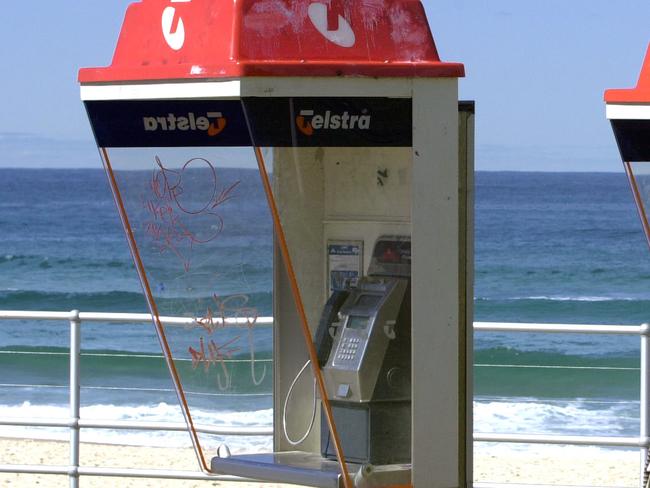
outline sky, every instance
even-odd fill
[[[607,88],[634,87],[650,40],[650,1],[570,0],[423,0],[441,60],[464,62],[467,76],[460,81],[460,98],[476,100],[476,169],[483,170],[556,171],[623,171],[611,130],[604,114],[603,92]],[[2,3],[3,26],[0,30],[0,59],[3,65],[0,80],[0,167],[101,167],[80,96],[76,78],[79,67],[109,65],[127,5],[135,0],[22,0]]]

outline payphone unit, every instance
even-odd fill
[[[382,236],[376,242],[367,274],[345,290],[335,291],[328,302],[319,326],[318,338],[333,336],[331,347],[319,345],[319,353],[328,358],[322,366],[335,420],[341,428],[341,441],[347,457],[352,462],[379,464],[390,464],[410,461],[411,336],[410,289],[411,239],[404,236]],[[336,457],[324,419],[321,423],[321,453],[328,458]],[[338,321],[329,322],[334,313]]]

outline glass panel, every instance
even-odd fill
[[[153,148],[115,148],[101,149],[151,312],[155,317],[162,348],[169,358],[168,364],[201,462],[206,470],[210,456],[203,449],[213,450],[224,440],[197,434],[194,423],[214,426],[234,424],[233,412],[259,412],[248,417],[266,427],[272,424],[272,337],[271,328],[272,302],[272,227],[254,156],[249,148],[227,147],[157,147]],[[233,451],[250,450],[251,445],[241,444],[239,450],[236,442],[230,446]],[[186,317],[185,323],[176,324],[164,317]]]
[[[411,100],[384,98],[245,98],[243,104],[258,161],[270,177],[271,201],[277,208],[276,230],[284,271],[277,274],[275,322],[280,331],[279,343],[283,364],[295,374],[310,356],[301,349],[305,341],[303,331],[318,339],[314,347],[328,359],[313,372],[323,378],[318,381],[325,417],[330,416],[333,425],[346,426],[339,443],[345,458],[357,462],[387,464],[410,461],[410,435],[401,435],[402,442],[393,439],[382,455],[396,458],[380,458],[361,447],[355,439],[371,438],[387,427],[367,422],[350,424],[350,418],[362,410],[375,420],[394,408],[395,428],[402,433],[410,433],[410,417],[403,412],[410,407],[410,272],[411,198]],[[321,449],[324,456],[341,458],[334,429],[330,426],[329,438],[310,448]],[[308,422],[288,416],[280,446],[288,443],[287,434],[297,439]],[[404,249],[387,267],[372,259],[376,245],[379,250]],[[303,410],[311,407],[311,394],[305,383],[304,393],[295,395],[303,400]],[[330,400],[335,406],[334,413],[327,413]],[[296,304],[305,310],[296,314]],[[286,395],[286,391],[276,391],[276,395]],[[373,403],[382,400],[381,408]],[[406,384],[396,378],[406,378]]]
[[[632,189],[647,240],[650,244],[650,227],[648,221],[648,213],[650,210],[650,162],[633,162],[624,164],[629,177]]]
[[[283,376],[274,394],[285,401],[284,427],[275,444],[284,450],[296,445],[338,458],[343,468],[343,453],[352,460],[374,464],[391,464],[410,461],[410,411],[410,308],[411,100],[383,98],[252,98],[242,101],[87,102],[89,114],[163,350],[203,468],[209,469],[204,447],[216,447],[196,431],[195,422],[221,424],[226,412],[261,410],[256,419],[271,423],[271,313],[275,313],[275,340],[280,349]],[[376,458],[374,453],[360,451],[354,439],[383,435],[385,425],[368,423],[346,432],[342,444],[337,437],[330,399],[335,401],[340,423],[362,406],[369,418],[393,418],[390,448],[378,450],[391,458]],[[330,432],[321,443],[316,432],[295,442],[311,418],[310,407],[315,400],[311,382],[290,382],[310,356]],[[347,316],[369,317],[364,328],[343,327]],[[291,414],[287,414],[289,384],[299,392]],[[318,366],[312,335],[318,336],[319,356],[328,359]],[[271,273],[272,253],[279,254],[280,270]],[[272,221],[277,235],[276,251],[272,245]],[[166,316],[186,317],[180,326]],[[272,275],[276,278],[272,299]]]

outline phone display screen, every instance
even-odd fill
[[[347,323],[347,328],[354,330],[365,330],[369,322],[370,318],[366,316],[350,316]]]

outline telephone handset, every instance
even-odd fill
[[[333,343],[333,338],[336,332],[335,329],[339,324],[339,311],[350,294],[349,290],[335,290],[327,301],[323,309],[321,316],[314,338],[314,342],[316,346],[320,369],[324,367],[329,357]]]

